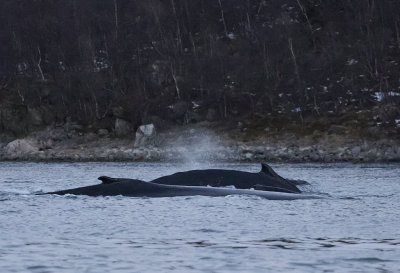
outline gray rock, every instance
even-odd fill
[[[5,146],[4,148],[4,152],[8,155],[13,156],[17,156],[22,154],[26,154],[38,151],[38,147],[31,141],[24,139],[17,139],[13,141],[12,141]]]
[[[131,123],[125,120],[117,118],[115,122],[115,132],[116,136],[125,136],[131,133],[132,133],[132,127]]]
[[[97,132],[97,134],[101,137],[107,136],[109,133],[110,132],[106,129],[99,129]]]
[[[135,141],[134,146],[135,148],[150,145],[155,145],[156,136],[156,132],[154,124],[145,124],[147,125],[142,125],[137,129],[135,137]]]
[[[246,160],[251,160],[254,156],[254,154],[250,152],[247,152],[243,155]]]

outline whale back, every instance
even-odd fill
[[[54,194],[63,195],[68,194],[94,196],[113,196],[120,195],[134,197],[165,197],[188,196],[194,196],[198,195],[205,196],[216,196],[239,195],[254,195],[273,200],[290,200],[299,199],[320,198],[317,196],[313,196],[293,193],[264,191],[243,189],[221,188],[208,187],[190,186],[164,185],[151,183],[138,180],[134,181],[126,181],[116,182],[109,184],[100,184],[61,191],[44,193],[47,194]]]
[[[233,170],[209,169],[203,170],[193,170],[184,172],[180,172],[170,175],[161,177],[153,180],[152,183],[168,185],[204,186],[220,187],[233,186],[239,189],[248,189],[255,188],[256,184],[260,190],[299,193],[301,192],[294,184],[280,176],[269,166],[263,162],[261,171],[257,173],[253,173]]]
[[[157,185],[140,180],[132,179],[116,178],[112,178],[108,179],[103,177],[99,177],[99,181],[100,180],[104,182],[100,184],[70,189],[52,192],[47,193],[50,194],[56,194],[60,195],[71,194],[77,195],[100,196],[113,196],[120,195],[137,196],[141,196],[145,193],[151,192],[157,189]]]
[[[180,172],[170,175],[161,177],[149,182],[134,179],[120,178],[113,178],[106,176],[101,176],[97,179],[102,180],[102,184],[54,192],[51,193],[62,194],[83,194],[92,196],[111,195],[119,195],[121,194],[131,196],[157,196],[164,195],[172,189],[171,185],[176,186],[173,190],[173,195],[179,195],[177,190],[183,194],[190,190],[186,186],[201,186],[222,187],[233,186],[237,189],[254,189],[264,191],[291,193],[298,193],[302,192],[296,186],[296,184],[278,175],[269,165],[262,163],[260,172],[255,173],[233,170],[211,169]],[[184,188],[179,188],[179,186],[185,186]]]

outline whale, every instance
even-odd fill
[[[269,199],[274,199],[286,200],[310,198],[310,196],[302,194],[296,185],[306,184],[307,182],[300,180],[295,180],[285,179],[277,174],[268,164],[262,163],[260,172],[254,173],[232,170],[217,169],[193,170],[160,177],[148,182],[136,179],[122,178],[114,178],[106,176],[100,176],[101,184],[44,193],[63,195],[67,194],[97,196],[114,196],[118,195],[136,197],[164,197],[200,195],[205,196],[222,196],[242,194],[259,196]]]
[[[151,182],[159,184],[195,186],[202,186],[223,187],[232,186],[238,189],[252,189],[267,191],[272,191],[292,193],[299,193],[302,191],[296,186],[300,185],[309,184],[308,182],[301,180],[286,179],[277,174],[267,163],[261,163],[261,170],[256,173],[235,170],[215,169],[194,170],[174,173],[175,174],[160,177],[153,180]]]
[[[119,195],[133,197],[166,197],[189,196],[212,196],[247,195],[256,196],[271,200],[285,200],[308,199],[316,199],[321,197],[310,195],[294,193],[276,192],[251,189],[239,189],[219,187],[192,186],[170,185],[160,184],[133,179],[117,179],[113,181],[104,177],[99,177],[100,180],[105,180],[105,183],[94,185],[46,193],[47,194],[65,195],[69,194],[74,195],[84,195],[96,197],[101,196],[117,196]]]

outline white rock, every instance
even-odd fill
[[[11,155],[21,154],[25,154],[34,152],[38,151],[38,149],[31,141],[24,139],[16,139],[16,140],[9,142],[4,148],[5,153]]]
[[[153,124],[147,124],[145,125],[141,125],[138,129],[138,133],[139,131],[145,136],[152,136],[155,132],[155,128]]]
[[[134,146],[135,148],[144,146],[149,145],[154,145],[156,132],[154,124],[145,124],[147,125],[142,125],[137,129],[135,137],[135,141]]]

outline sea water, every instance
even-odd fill
[[[140,179],[148,181],[161,176],[195,168],[221,168],[257,172],[260,168],[259,164],[230,163],[186,165],[178,163],[20,163],[0,162],[0,272],[268,272],[391,272],[400,271],[400,164],[271,164],[277,173],[288,178],[307,180],[312,185],[302,187],[302,191],[327,196],[323,199],[284,201],[274,201],[252,196],[205,197],[201,196],[153,198],[66,196],[34,194],[100,183],[96,178],[102,175]]]

